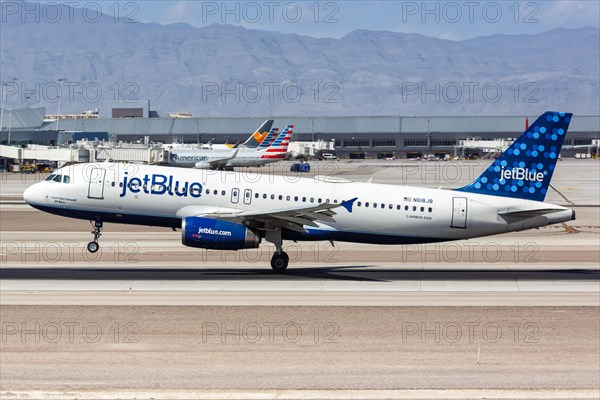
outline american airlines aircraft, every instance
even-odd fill
[[[263,146],[263,144],[273,136],[277,128],[273,128],[263,139],[256,148],[240,148],[224,150],[214,150],[181,148],[172,150],[171,155],[170,165],[181,167],[194,167],[198,169],[220,169],[238,167],[250,167],[261,166],[278,161],[285,158],[293,131],[293,125],[288,125],[284,131],[280,133],[270,145]]]
[[[319,240],[385,244],[411,244],[458,240],[524,230],[575,219],[573,210],[544,201],[572,115],[560,112],[545,112],[496,160],[473,182],[462,188],[451,190],[341,181],[329,178],[297,178],[263,175],[258,179],[253,175],[232,172],[206,171],[158,166],[112,163],[78,164],[59,169],[44,181],[33,185],[24,192],[25,201],[36,208],[49,213],[92,221],[94,239],[87,245],[90,252],[99,251],[98,240],[105,222],[181,228],[182,245],[206,249],[235,250],[258,247],[263,240],[274,244],[276,249],[271,260],[273,271],[285,271],[290,259],[283,249],[283,240]]]

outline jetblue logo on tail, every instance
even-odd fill
[[[515,168],[508,170],[503,169],[502,167],[501,172],[501,177],[506,180],[508,179],[517,180],[521,180],[537,182],[542,182],[544,178],[544,174],[541,172],[536,172],[535,170],[531,170],[527,168]]]
[[[540,201],[544,201],[556,163],[559,157],[562,144],[573,114],[558,112],[547,112],[542,115],[496,160],[472,184],[456,190],[467,192]]]

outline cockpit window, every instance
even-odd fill
[[[60,183],[62,179],[62,176],[60,175],[56,175],[53,179],[53,181],[58,182]]]
[[[70,183],[70,176],[65,175],[64,177],[63,175],[63,183]]]
[[[52,181],[56,175],[57,174],[53,174],[49,175],[46,179],[46,181]]]

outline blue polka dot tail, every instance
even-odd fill
[[[544,201],[557,160],[572,117],[572,113],[556,112],[545,112],[497,159],[472,183],[458,190],[458,191],[539,201]]]

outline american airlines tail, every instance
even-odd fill
[[[288,149],[291,139],[293,131],[294,125],[288,125],[266,149],[258,149],[265,153],[261,155],[261,159],[283,159],[287,154]]]
[[[522,199],[543,202],[545,198],[566,133],[572,117],[572,113],[556,112],[545,112],[491,165],[472,183],[457,190],[465,192]]]

